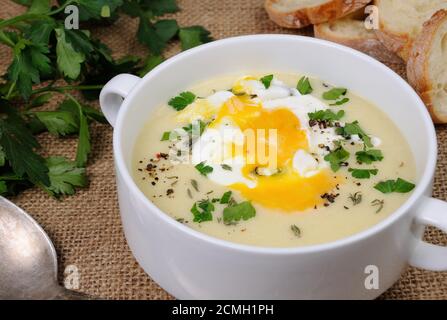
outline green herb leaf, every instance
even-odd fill
[[[51,157],[46,160],[46,164],[49,169],[50,186],[44,188],[46,190],[56,197],[63,195],[71,195],[75,193],[75,187],[85,187],[87,184],[87,179],[85,173],[85,169],[76,167],[75,163],[70,161],[63,157]]]
[[[57,136],[63,136],[74,133],[78,132],[79,126],[75,118],[71,112],[67,111],[41,111],[39,112],[34,112],[34,114],[45,126],[50,133]]]
[[[139,72],[139,76],[142,77],[152,70],[154,68],[160,64],[164,61],[164,58],[162,56],[158,55],[149,55],[146,59],[143,64],[143,66]]]
[[[347,91],[347,89],[345,88],[334,88],[324,93],[323,94],[323,98],[326,100],[336,100],[340,98],[342,96],[346,95]]]
[[[376,199],[371,202],[371,205],[377,207],[376,211],[375,212],[376,214],[380,212],[383,208],[385,203],[385,201],[383,200]]]
[[[290,226],[291,231],[293,232],[296,237],[300,238],[301,236],[301,231],[299,227],[294,224]]]
[[[298,82],[297,85],[297,89],[302,95],[306,95],[312,93],[313,91],[313,89],[311,85],[308,77],[303,76]]]
[[[220,204],[228,204],[232,195],[232,191],[228,191],[226,192],[225,192],[220,200]]]
[[[239,221],[242,219],[243,220],[247,220],[256,216],[256,211],[251,202],[247,201],[235,204],[235,205],[225,208],[223,212],[223,219],[226,224]]]
[[[210,173],[213,172],[213,168],[209,166],[205,165],[205,162],[202,162],[195,166],[195,167],[202,175],[206,176]]]
[[[6,120],[0,120],[0,143],[12,168],[17,176],[22,177],[26,174],[29,180],[36,184],[42,184],[45,186],[50,186],[50,181],[48,175],[48,169],[42,157],[34,152],[34,148],[40,147],[35,139],[27,129],[19,122],[11,117]]]
[[[382,161],[384,158],[381,150],[373,149],[372,149],[364,151],[360,151],[356,153],[356,158],[359,163],[371,164],[373,162],[378,161]]]
[[[176,110],[179,111],[183,110],[185,108],[196,100],[196,96],[194,93],[187,91],[181,93],[177,96],[171,99],[168,103],[171,106]]]
[[[210,32],[201,26],[190,26],[192,27],[181,28],[179,32],[179,36],[181,43],[182,50],[186,50],[211,41],[213,40],[210,36]]]
[[[355,192],[354,194],[350,194],[349,197],[349,198],[352,202],[354,206],[355,206],[361,203],[363,198],[362,193],[360,192]]]
[[[348,98],[344,98],[340,100],[335,102],[335,103],[329,105],[334,106],[339,106],[344,104],[350,101],[350,99]]]
[[[141,1],[146,5],[145,9],[150,10],[155,16],[159,16],[170,13],[174,13],[178,11],[179,9],[177,5],[176,0],[151,0],[149,1]]]
[[[336,133],[343,136],[346,138],[350,137],[353,135],[357,135],[361,138],[364,143],[366,147],[373,147],[370,137],[367,135],[359,125],[358,121],[354,121],[353,123],[346,123],[344,127],[338,128],[337,127]]]
[[[271,75],[267,75],[261,78],[260,80],[263,84],[266,89],[268,89],[270,86],[274,76],[273,75],[272,73]]]
[[[81,65],[85,60],[85,56],[82,52],[77,52],[73,47],[71,43],[67,42],[65,32],[65,30],[61,28],[55,28],[57,43],[56,47],[57,59],[57,64],[60,71],[68,78],[73,80],[78,78],[81,72]]]
[[[9,80],[16,84],[21,95],[27,100],[31,94],[32,89],[32,85],[40,83],[41,75],[49,75],[51,72],[50,60],[47,55],[49,51],[47,47],[40,45],[35,45],[30,43],[23,39],[22,39],[14,46],[14,56],[13,61],[8,70],[8,76]]]
[[[207,200],[202,200],[194,204],[192,208],[191,209],[191,213],[192,211],[194,217],[193,221],[199,223],[207,221],[212,221],[213,219],[212,213],[214,212],[215,208],[211,201]]]
[[[415,188],[415,184],[412,183],[404,180],[400,178],[396,179],[398,180],[389,180],[380,182],[376,184],[374,188],[383,193],[386,194],[395,192],[400,193],[407,193],[411,191]]]
[[[351,168],[347,171],[351,172],[353,177],[359,179],[370,179],[371,175],[377,175],[378,171],[377,169],[355,169]]]
[[[171,132],[169,131],[165,131],[167,132],[164,132],[162,136],[161,141],[169,141],[170,139]]]
[[[394,192],[401,193],[407,193],[411,191],[415,188],[415,184],[412,183],[400,178],[398,178],[395,183],[394,190]]]
[[[232,171],[232,167],[226,164],[223,164],[221,165],[222,169],[229,171]]]
[[[310,120],[325,121],[337,121],[341,119],[345,114],[345,111],[341,110],[340,110],[336,113],[335,114],[332,110],[326,109],[328,110],[320,110],[312,113],[308,113],[309,118]]]
[[[336,172],[340,169],[342,163],[346,162],[349,159],[350,153],[340,146],[340,147],[330,153],[324,157],[324,160],[329,162],[333,171]]]

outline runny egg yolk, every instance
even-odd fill
[[[277,108],[272,110],[264,109],[261,104],[255,103],[246,96],[237,96],[228,100],[219,111],[212,126],[216,126],[225,118],[229,118],[242,130],[244,137],[242,155],[246,161],[242,171],[246,178],[256,181],[256,185],[253,189],[242,183],[231,184],[230,188],[238,191],[247,199],[266,207],[290,212],[295,211],[302,211],[323,204],[322,195],[334,189],[340,180],[326,169],[322,169],[316,174],[310,177],[301,177],[293,168],[293,157],[298,150],[302,149],[307,151],[309,147],[306,132],[301,129],[300,122],[296,115],[287,108]],[[276,154],[276,169],[265,163],[265,158],[258,155],[258,148],[263,148],[265,154]],[[260,168],[266,168],[275,173],[269,176],[256,174]],[[277,130],[275,140],[270,139],[269,129]],[[237,155],[234,146],[232,146],[233,152],[232,156]],[[255,136],[255,140],[250,134]],[[251,161],[247,161],[250,157]]]

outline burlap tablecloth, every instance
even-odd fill
[[[93,149],[88,168],[90,187],[62,201],[54,200],[38,189],[30,189],[12,200],[29,212],[45,229],[53,241],[59,256],[59,279],[63,281],[65,268],[69,265],[77,266],[80,274],[80,291],[103,298],[120,299],[168,299],[173,298],[147,276],[134,259],[127,245],[123,234],[118,210],[112,154],[112,128],[106,125],[95,125],[92,131]],[[174,16],[181,25],[202,25],[209,29],[215,39],[247,34],[272,33],[288,33],[312,36],[312,28],[297,31],[282,29],[269,20],[263,8],[263,0],[178,0],[182,11]],[[388,299],[447,299],[447,272],[431,272],[410,268],[394,286],[381,297]],[[147,52],[136,40],[135,36],[137,21],[126,17],[119,19],[115,25],[107,28],[99,28],[94,33],[113,49],[116,57],[129,53],[144,56]],[[437,129],[439,145],[439,159],[436,177],[434,196],[447,201],[447,128],[440,125]],[[76,139],[56,139],[44,133],[40,140],[46,153],[74,158]],[[11,17],[23,11],[22,7],[9,0],[0,0],[0,18]],[[428,229],[426,236],[428,241],[441,245],[447,245],[447,236],[436,229]],[[10,49],[0,46],[0,72],[3,73],[10,61]],[[168,57],[180,51],[178,44],[172,44],[169,49]],[[404,77],[404,65],[393,65],[392,68]]]

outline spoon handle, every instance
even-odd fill
[[[61,286],[56,296],[53,297],[52,300],[100,300],[99,298],[83,293],[67,289]]]

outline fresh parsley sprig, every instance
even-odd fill
[[[75,92],[80,91],[86,99],[97,100],[99,91],[108,80],[118,73],[131,73],[142,76],[164,60],[162,54],[170,41],[178,38],[184,50],[212,40],[208,31],[200,26],[182,27],[175,20],[162,18],[165,14],[178,12],[177,0],[74,0],[60,1],[55,5],[47,0],[16,1],[28,8],[24,14],[0,21],[0,44],[11,49],[12,61],[2,78],[7,81],[0,83],[0,178],[0,195],[15,194],[24,188],[36,185],[55,197],[73,194],[76,188],[87,186],[87,179],[85,173],[91,147],[90,124],[94,122],[107,123],[99,110],[84,103]],[[114,23],[122,13],[140,20],[136,38],[150,50],[145,60],[131,55],[117,59],[112,58],[112,52],[106,45],[93,37],[87,27],[96,22]],[[78,144],[74,161],[59,157],[42,157],[36,135],[46,131],[57,137],[78,136]],[[70,3],[79,7],[80,29],[65,29],[64,24],[66,16],[64,10]],[[51,110],[45,105],[55,99],[57,95],[64,95],[66,99],[55,109]]]

